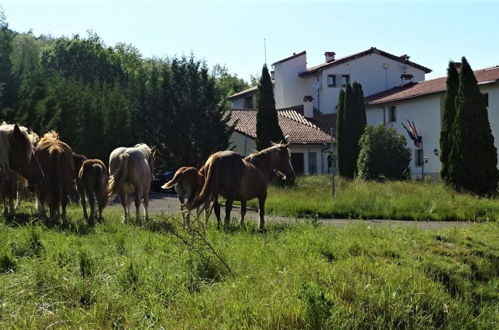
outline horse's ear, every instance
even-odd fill
[[[157,151],[156,146],[152,146],[154,147],[151,147],[151,154],[154,155],[155,155],[156,151]]]
[[[21,129],[20,128],[18,124],[15,124],[14,127],[14,134],[17,135],[22,135]]]

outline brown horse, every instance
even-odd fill
[[[189,206],[188,204],[188,211],[212,199],[214,200],[214,208],[218,223],[220,226],[220,209],[217,196],[220,195],[226,198],[226,211],[224,225],[228,227],[230,220],[230,214],[234,200],[241,201],[241,225],[243,224],[246,211],[246,202],[251,199],[258,198],[260,218],[259,228],[264,229],[265,221],[264,223],[265,202],[267,195],[267,188],[270,176],[273,171],[281,173],[284,177],[293,178],[295,174],[290,162],[288,143],[284,144],[280,143],[244,158],[241,155],[231,151],[223,151],[212,154],[204,165],[205,177],[205,183],[201,192]]]
[[[185,207],[194,200],[195,197],[198,196],[201,191],[204,184],[204,175],[205,174],[193,167],[181,167],[176,172],[172,179],[161,187],[163,189],[170,189],[174,186],[181,205],[181,210],[184,211]],[[186,214],[182,212],[184,222],[184,226],[189,226],[190,220],[190,212],[187,211]],[[210,200],[202,207],[204,208],[207,220],[209,216],[209,210]],[[197,215],[199,216],[201,210],[198,207]],[[185,203],[187,199],[187,204]]]
[[[0,127],[0,141],[5,142],[5,144],[2,143],[0,149],[5,148],[4,156],[6,156],[12,161],[16,159],[21,159],[23,155],[31,154],[29,162],[32,169],[28,168],[24,172],[24,176],[21,174],[23,166],[12,164],[14,169],[10,169],[8,177],[4,177],[1,181],[0,188],[0,196],[4,201],[4,215],[14,215],[16,210],[20,203],[22,190],[27,188],[27,179],[30,179],[32,183],[37,183],[44,177],[38,161],[34,155],[34,150],[33,146],[38,142],[38,136],[35,132],[28,131],[25,127],[19,126],[18,127],[22,135],[19,135],[23,144],[29,146],[26,149],[21,145],[14,144],[10,145],[11,142],[16,142],[17,138],[14,137],[16,125],[9,125],[4,123]],[[19,156],[8,157],[13,152],[20,152]],[[29,143],[24,139],[27,135]],[[10,162],[7,162],[9,168],[11,168]],[[17,202],[14,204],[14,199]]]
[[[74,188],[74,181],[75,177],[74,164],[72,149],[65,143],[60,140],[58,135],[54,130],[45,134],[39,142],[35,149],[35,154],[39,160],[45,176],[41,183],[35,185],[35,192],[37,208],[40,215],[45,217],[45,203],[48,204],[50,212],[50,221],[52,224],[61,216],[64,223],[66,223],[66,207],[69,199],[69,195]]]
[[[145,213],[145,220],[148,221],[148,197],[154,168],[156,147],[149,148],[146,144],[138,144],[133,147],[128,148],[122,147],[116,149],[111,153],[109,161],[109,172],[110,176],[107,189],[108,200],[110,201],[117,195],[119,195],[124,211],[124,220],[128,222],[130,204],[129,193],[135,192],[136,221],[140,224],[140,205],[142,198],[144,203]]]
[[[88,221],[89,225],[93,226],[95,217],[95,204],[97,199],[98,211],[98,220],[102,222],[102,211],[107,203],[107,190],[108,175],[106,166],[100,159],[88,159],[82,163],[77,179],[77,185],[85,219]],[[88,216],[86,208],[86,203],[85,194],[88,199],[90,207],[90,217]]]

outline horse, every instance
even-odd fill
[[[290,161],[289,143],[279,143],[246,157],[231,151],[222,151],[212,154],[203,166],[205,175],[205,182],[200,194],[186,207],[189,211],[210,200],[214,199],[214,209],[218,225],[220,227],[220,206],[218,202],[218,194],[226,198],[226,210],[224,222],[225,227],[229,226],[231,209],[234,200],[241,201],[241,222],[243,226],[247,200],[258,198],[260,219],[259,228],[263,231],[265,224],[264,217],[268,183],[271,175],[274,171],[279,173],[285,178],[294,178],[295,174]]]
[[[13,215],[19,202],[19,197],[17,193],[18,177],[21,182],[28,180],[34,184],[40,182],[43,178],[44,174],[34,152],[34,146],[36,134],[21,126],[8,124],[4,122],[0,126],[0,195],[4,200],[4,215]],[[18,198],[16,205],[13,202],[16,197]]]
[[[35,185],[35,193],[37,210],[40,216],[45,216],[45,203],[47,203],[50,211],[50,221],[52,224],[62,216],[63,223],[66,223],[66,209],[69,199],[69,195],[74,189],[74,182],[75,176],[73,154],[71,147],[67,144],[59,139],[58,133],[54,131],[50,131],[43,136],[35,148],[35,155],[39,160],[45,176],[41,183]]]
[[[102,222],[102,211],[107,203],[107,189],[108,175],[106,166],[100,159],[86,159],[80,167],[77,179],[77,185],[85,219],[88,221],[89,225],[94,226],[95,210],[95,203],[97,199],[98,211],[98,220]],[[90,210],[90,217],[87,213],[85,194],[88,199]]]
[[[161,187],[163,189],[170,189],[174,187],[180,202],[182,211],[185,210],[185,206],[193,201],[195,197],[199,195],[204,184],[204,174],[201,170],[199,171],[194,167],[181,167],[176,172],[173,178]],[[190,211],[186,214],[182,212],[184,226],[188,227],[190,222]],[[202,207],[204,208],[207,220],[209,216],[209,210],[210,200]],[[198,207],[197,214],[198,218],[201,211]],[[187,199],[187,204],[185,203]]]
[[[133,147],[119,147],[112,152],[109,159],[109,180],[107,188],[107,195],[109,202],[118,194],[124,210],[124,220],[128,222],[130,204],[129,193],[135,192],[136,221],[140,224],[140,205],[142,198],[144,206],[146,223],[149,219],[148,210],[148,196],[152,179],[152,175],[154,168],[156,147],[151,148],[145,144],[138,144]]]

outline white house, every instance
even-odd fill
[[[284,134],[290,136],[292,157],[293,164],[298,173],[308,174],[319,173],[326,173],[330,171],[331,140],[331,132],[334,127],[337,99],[340,91],[347,83],[356,81],[362,84],[366,96],[409,82],[424,80],[424,75],[432,70],[410,61],[408,55],[396,56],[372,47],[368,50],[337,59],[334,52],[326,52],[324,63],[307,68],[306,51],[302,52],[283,59],[272,64],[274,70],[272,74],[276,106],[279,116],[279,122]],[[256,111],[245,111],[241,109],[255,109],[257,88],[252,87],[229,97],[233,108],[233,117],[238,120],[232,142],[240,153],[247,154],[254,149],[256,133]]]
[[[422,138],[423,148],[417,148],[408,138],[408,145],[412,152],[412,158],[410,166],[412,176],[420,179],[423,168],[425,174],[439,179],[441,164],[439,159],[440,149],[439,143],[441,126],[442,111],[446,86],[446,76],[437,79],[407,84],[403,86],[393,88],[366,98],[367,123],[373,125],[382,124],[395,128],[398,132],[407,136],[406,130],[401,126],[408,121],[414,122],[419,134]],[[495,138],[495,146],[499,149],[499,66],[473,71],[479,84],[481,92],[485,95],[488,108],[488,114],[492,132]]]

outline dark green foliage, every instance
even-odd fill
[[[106,161],[110,152],[116,147],[134,145],[142,142],[158,147],[157,167],[172,167],[184,165],[201,165],[212,152],[228,148],[233,127],[226,126],[231,116],[228,112],[227,97],[229,93],[245,86],[243,81],[229,74],[226,68],[219,67],[211,75],[206,64],[193,56],[167,59],[144,59],[133,46],[121,44],[109,48],[96,34],[90,34],[85,39],[79,36],[56,38],[35,37],[31,33],[17,34],[9,30],[5,24],[0,30],[0,119],[18,122],[41,134],[53,129],[58,131],[62,139],[76,151]]]
[[[442,180],[446,183],[450,183],[449,174],[450,159],[449,158],[453,142],[452,135],[452,127],[455,120],[456,112],[455,103],[459,85],[459,73],[458,73],[454,62],[449,62],[449,66],[447,72],[447,78],[446,82],[447,88],[444,102],[440,140],[440,160],[442,165],[441,174]]]
[[[375,127],[367,126],[360,140],[360,151],[357,166],[358,175],[361,179],[366,180],[399,179],[405,179],[409,177],[409,171],[408,166],[411,159],[410,151],[407,147],[406,141],[404,136],[397,133],[395,129],[387,128],[380,125]]]
[[[345,142],[344,135],[344,123],[345,101],[345,93],[343,89],[342,89],[339,94],[338,102],[337,106],[336,125],[336,137],[337,159],[337,165],[338,171],[341,176],[345,176],[344,157],[344,146]]]
[[[344,109],[339,111],[341,119],[339,121],[341,135],[339,136],[338,143],[339,147],[338,162],[342,169],[340,169],[340,175],[349,178],[353,178],[355,175],[357,160],[360,148],[359,145],[359,139],[363,132],[366,125],[366,118],[364,100],[362,88],[360,84],[356,82],[352,85],[347,85],[344,95],[344,101],[340,99],[339,102],[344,102]]]
[[[6,273],[15,271],[17,266],[17,262],[12,253],[8,252],[2,252],[4,251],[0,252],[0,273]]]
[[[494,145],[494,139],[491,130],[484,98],[479,89],[475,76],[467,61],[463,56],[461,70],[459,76],[460,82],[456,102],[456,116],[452,130],[453,145],[449,157],[449,184],[459,191],[467,191],[482,196],[496,193],[498,180],[497,163],[497,151]]]
[[[275,103],[272,81],[266,65],[264,65],[262,69],[262,73],[258,87],[257,123],[256,132],[256,145],[258,150],[261,150],[271,146],[272,142],[277,143],[283,140],[284,137],[278,122],[278,118]]]

